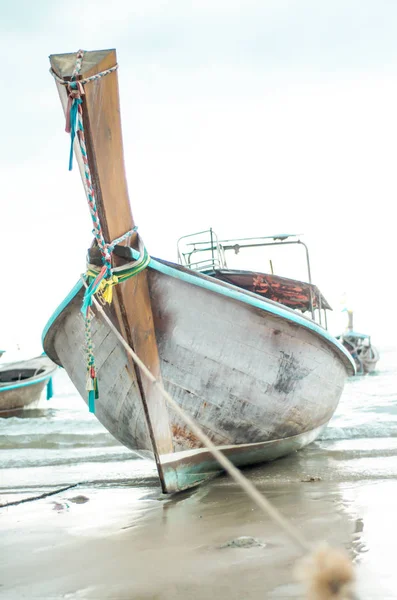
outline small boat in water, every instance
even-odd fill
[[[344,346],[351,354],[356,364],[356,375],[362,375],[371,374],[375,372],[377,364],[380,358],[379,353],[376,347],[371,344],[371,336],[354,331],[353,326],[353,312],[349,309],[348,312],[349,323],[346,331],[338,337],[338,338]]]
[[[52,394],[52,377],[57,367],[47,356],[43,355],[27,360],[0,364],[0,416],[5,416],[19,411],[29,406],[34,406],[40,400],[43,390],[47,385],[47,397],[49,398]]]
[[[299,312],[261,295],[184,266],[149,257],[135,226],[129,202],[123,158],[116,57],[114,49],[94,52],[50,56],[51,66],[72,137],[70,165],[73,157],[73,145],[84,183],[94,227],[95,240],[88,254],[87,272],[83,281],[79,281],[48,322],[43,334],[43,345],[46,353],[56,363],[64,367],[76,388],[99,420],[115,438],[138,454],[155,459],[163,492],[173,492],[191,487],[219,473],[221,469],[210,453],[166,402],[154,383],[141,375],[115,333],[116,329],[180,406],[236,466],[243,466],[274,459],[299,449],[315,440],[333,415],[344,387],[346,376],[354,373],[354,362],[349,353],[324,327]],[[92,303],[93,295],[99,299],[110,321],[105,320]]]

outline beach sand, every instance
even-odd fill
[[[54,496],[0,509],[1,560],[0,567],[0,598],[10,600],[30,599],[51,600],[129,600],[133,599],[152,600],[209,600],[254,600],[266,598],[304,598],[303,591],[293,578],[293,566],[301,554],[279,527],[262,514],[233,482],[222,476],[201,487],[169,497],[161,494],[159,487],[142,485],[99,484],[74,488]],[[394,539],[397,523],[397,462],[395,456],[390,456],[390,464],[378,472],[372,465],[373,457],[355,449],[353,439],[326,449],[315,444],[298,453],[270,464],[245,470],[246,474],[291,521],[312,544],[323,541],[348,549],[357,566],[359,598],[397,598],[397,571],[394,566]],[[1,503],[16,499],[2,490]]]

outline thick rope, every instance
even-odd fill
[[[330,547],[325,544],[317,548],[312,548],[304,537],[277,509],[210,440],[196,423],[185,412],[175,401],[135,353],[104,312],[95,297],[93,301],[97,309],[114,334],[143,373],[157,388],[168,404],[179,416],[224,469],[256,505],[263,512],[281,527],[299,549],[305,553],[310,552],[295,569],[295,574],[305,586],[308,600],[359,600],[354,590],[355,575],[352,563],[345,551]]]
[[[165,389],[131,348],[108,317],[94,296],[93,303],[114,334],[134,361],[139,367],[142,372],[158,389],[160,393],[171,407],[188,426],[230,476],[235,480],[260,509],[272,518],[275,522],[279,524],[299,548],[304,551],[310,551],[311,547],[301,534],[257,489],[231,462],[212,442],[195,422],[190,418]]]
[[[29,497],[18,500],[13,501],[2,504],[0,504],[0,509],[5,508],[11,506],[15,506],[20,504],[34,501],[39,500],[55,495],[76,487],[80,484],[76,483],[78,484],[73,484],[44,493],[37,496]]]
[[[119,282],[121,274],[114,276],[111,264],[111,255],[115,245],[131,236],[136,231],[136,227],[111,243],[106,243],[101,228],[87,155],[84,132],[82,102],[85,84],[98,79],[116,70],[117,65],[103,72],[85,79],[76,80],[80,75],[84,53],[81,49],[76,55],[76,64],[69,82],[61,80],[52,70],[50,72],[59,84],[67,86],[68,94],[68,103],[66,123],[66,130],[71,136],[71,146],[69,162],[69,169],[72,170],[73,146],[75,137],[77,136],[84,164],[85,188],[94,228],[93,231],[102,255],[103,266],[99,273],[93,267],[93,277],[97,276],[90,285],[83,279],[87,294],[91,285],[90,298],[114,334],[144,374],[159,390],[162,396],[226,471],[246,493],[260,509],[278,523],[300,549],[306,551],[311,547],[300,533],[256,488],[211,441],[196,424],[178,405],[130,347],[107,316],[95,297],[96,292],[102,293],[102,298],[106,300],[106,293],[111,298],[113,285]],[[91,320],[93,315],[89,303],[86,310],[87,387],[89,391],[89,408],[94,413],[94,400],[98,395],[98,391],[91,334]],[[336,584],[337,596],[340,585],[345,583],[339,574],[331,574],[326,580],[326,597],[329,598],[329,589],[333,590]],[[138,270],[131,267],[131,276],[146,267],[149,260],[141,251],[139,260],[143,266]],[[323,566],[317,569],[324,588]],[[310,575],[310,584],[313,588],[314,575]],[[319,593],[314,596],[319,599]]]

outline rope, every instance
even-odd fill
[[[92,299],[94,294],[98,293],[105,303],[111,304],[113,293],[113,287],[119,283],[121,283],[134,276],[145,269],[148,265],[150,261],[150,257],[144,245],[140,236],[138,236],[139,259],[132,261],[121,267],[111,269],[110,276],[107,276],[105,265],[101,268],[91,265],[88,266],[85,276],[89,283],[85,293],[81,311],[85,316],[92,304]],[[118,240],[112,243],[113,249]],[[133,229],[136,231],[136,227]]]
[[[0,509],[21,504],[24,503],[42,499],[51,496],[52,496],[76,487],[80,484],[76,483],[78,484],[73,484],[48,492],[42,494],[37,496],[30,497],[24,498],[20,500],[13,501],[2,504],[0,504]]]
[[[106,314],[94,296],[93,303],[114,334],[134,361],[139,367],[142,372],[157,388],[166,401],[210,452],[224,469],[246,493],[260,509],[278,523],[300,549],[304,551],[311,550],[311,547],[300,533],[257,489],[232,463],[211,441],[194,421],[190,418],[165,389],[131,348],[118,331]]]
[[[90,169],[88,163],[83,120],[82,97],[85,94],[84,89],[84,84],[98,79],[116,70],[117,65],[96,75],[89,77],[85,79],[76,81],[76,78],[80,75],[84,56],[84,50],[79,50],[76,56],[76,63],[70,81],[61,80],[51,69],[51,72],[58,82],[66,86],[68,91],[68,105],[66,111],[66,125],[64,130],[71,135],[71,143],[69,159],[69,170],[72,170],[73,150],[73,145],[75,137],[77,136],[84,164],[85,188],[88,202],[93,224],[93,232],[103,257],[103,261],[107,268],[109,276],[111,269],[111,253],[115,245],[126,239],[137,230],[134,228],[113,242],[108,245],[105,241],[100,223],[99,217]]]
[[[93,315],[91,310],[88,310],[85,319],[85,345],[87,369],[86,384],[86,389],[88,392],[88,402],[89,412],[95,413],[95,400],[99,397],[98,385],[95,366],[95,359],[93,351],[94,346],[92,341],[91,326],[91,322]]]
[[[95,297],[95,293],[101,294],[101,299],[111,303],[113,286],[144,269],[150,260],[145,249],[140,253],[140,258],[134,263],[130,263],[123,269],[112,269],[111,256],[115,245],[127,239],[136,231],[135,227],[109,244],[105,242],[99,218],[91,175],[88,162],[84,131],[82,103],[85,84],[99,79],[116,70],[119,65],[85,79],[76,80],[80,75],[84,53],[81,49],[76,56],[76,63],[70,81],[61,80],[51,69],[51,73],[59,84],[67,86],[68,96],[68,105],[66,113],[66,130],[71,136],[71,145],[69,159],[69,170],[72,170],[73,150],[74,141],[77,135],[84,165],[85,189],[93,224],[93,232],[102,255],[103,266],[100,270],[90,265],[86,275],[88,280],[93,277],[90,285],[82,278],[86,291],[83,306],[85,310],[85,329],[87,364],[87,382],[86,387],[89,392],[89,408],[92,413],[95,409],[95,400],[98,396],[98,389],[91,331],[91,323],[93,315],[90,305],[94,304],[114,334],[144,374],[158,389],[169,405],[180,417],[220,464],[259,508],[277,523],[302,551],[310,550],[309,544],[295,527],[278,511],[211,441],[196,424],[180,407],[129,346],[105,313]],[[346,583],[346,578],[342,581],[333,574],[325,582],[327,597],[329,597],[329,590],[337,589]],[[324,577],[319,568],[321,582],[324,588]],[[315,581],[312,575],[311,582]]]
[[[110,269],[110,276],[108,273],[108,267],[104,264],[101,269],[92,265],[88,265],[84,281],[86,288],[81,309],[85,319],[85,347],[87,372],[86,379],[86,390],[88,393],[88,406],[90,412],[95,413],[95,401],[99,396],[98,382],[95,364],[94,347],[91,328],[92,314],[91,308],[94,298],[94,294],[98,294],[104,304],[106,303],[111,304],[113,297],[113,287],[118,284],[123,282],[144,270],[150,262],[150,257],[139,235],[138,237],[139,247],[139,258],[126,264],[122,267]],[[114,248],[118,241],[122,241],[129,235],[125,234],[107,246]],[[136,231],[136,227],[131,231]]]
[[[103,274],[103,266],[101,270],[97,267],[89,264],[85,276],[88,281],[91,282],[85,293],[81,311],[84,315],[92,303],[93,294],[98,294],[103,303],[111,304],[113,295],[113,287],[118,284],[123,282],[136,275],[147,267],[150,261],[150,257],[139,235],[138,234],[139,259],[132,261],[121,267],[113,268],[111,277],[105,278]]]
[[[313,548],[299,531],[278,510],[211,441],[198,426],[175,401],[130,347],[99,305],[95,297],[93,301],[97,309],[114,334],[143,373],[158,389],[169,405],[179,416],[209,451],[218,462],[254,503],[258,508],[280,526],[302,553],[310,552],[295,569],[295,574],[299,578],[306,588],[307,598],[318,600],[359,600],[354,590],[355,577],[352,563],[347,553],[324,544],[318,548]]]
[[[113,72],[118,69],[118,63],[116,65],[104,71],[86,78],[85,78],[78,81],[83,85],[99,79]],[[70,82],[61,78],[54,72],[51,67],[50,73],[58,83],[67,87]]]
[[[91,328],[91,314],[90,309],[94,293],[100,293],[104,302],[112,303],[113,287],[124,280],[135,275],[146,267],[150,259],[144,246],[138,261],[129,264],[127,269],[118,275],[113,274],[111,258],[115,246],[128,239],[138,230],[136,226],[110,243],[106,242],[103,234],[88,160],[83,119],[83,108],[84,84],[95,81],[113,72],[118,68],[117,64],[109,69],[84,79],[79,79],[81,72],[84,55],[84,50],[79,50],[76,55],[76,62],[71,76],[70,81],[63,80],[50,68],[50,72],[57,82],[67,87],[68,101],[66,112],[66,120],[65,131],[70,134],[69,171],[73,166],[73,154],[74,142],[77,137],[82,157],[84,169],[84,186],[93,225],[92,231],[101,253],[103,265],[100,271],[92,267],[87,271],[86,276],[90,284],[86,290],[83,301],[82,309],[85,319],[85,346],[87,374],[86,389],[88,393],[89,412],[95,412],[95,401],[98,397],[98,385],[95,366]]]

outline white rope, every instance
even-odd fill
[[[73,82],[83,85],[90,82],[97,80],[102,77],[113,72],[118,69],[118,63],[112,67],[104,71],[94,75],[74,82],[74,81],[65,80],[57,75],[54,70],[50,68],[49,72],[59,84],[66,86]],[[78,73],[72,75],[80,75]]]
[[[108,317],[95,297],[93,295],[93,303],[114,334],[134,361],[139,367],[144,375],[158,388],[161,394],[172,408],[189,427],[224,469],[246,493],[259,508],[281,526],[294,542],[304,551],[310,551],[311,547],[300,533],[270,502],[266,497],[261,494],[258,490],[231,462],[211,441],[192,419],[185,413],[165,389],[131,348]]]

